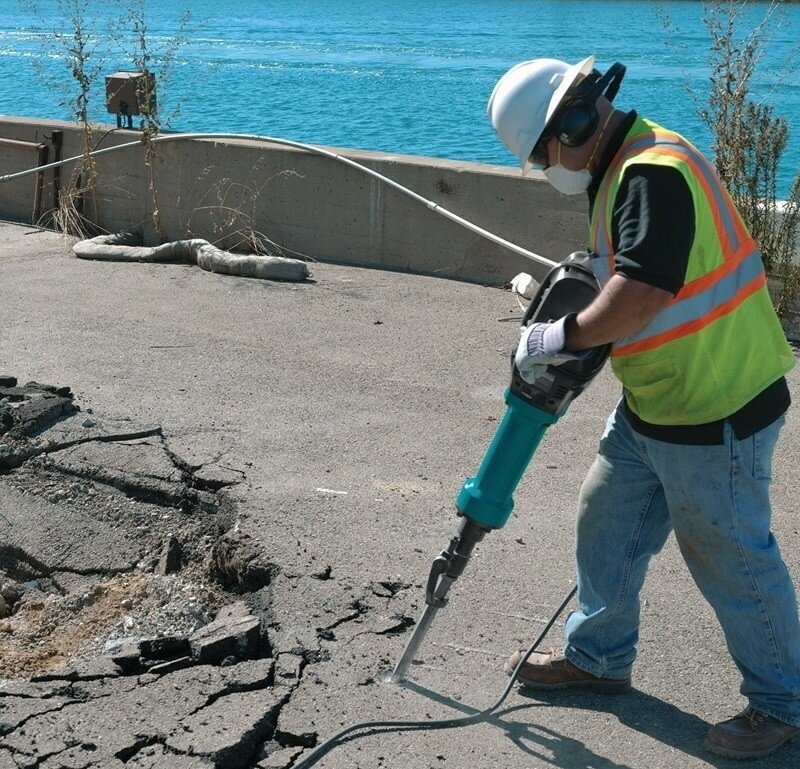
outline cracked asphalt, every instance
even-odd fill
[[[606,370],[545,438],[516,494],[517,509],[505,529],[484,539],[430,632],[406,687],[380,683],[399,656],[424,605],[423,587],[432,560],[456,530],[453,501],[465,477],[474,472],[503,412],[509,357],[521,313],[513,296],[497,289],[425,277],[323,264],[312,265],[313,280],[302,284],[271,283],[214,275],[187,266],[80,262],[56,234],[3,223],[0,259],[0,374],[71,390],[77,412],[50,416],[36,433],[18,438],[0,475],[0,568],[40,585],[23,593],[16,616],[42,616],[38,669],[9,668],[9,633],[0,627],[0,768],[35,767],[43,769],[236,767],[282,769],[296,765],[328,736],[356,720],[448,718],[491,703],[507,683],[501,667],[510,652],[531,640],[571,586],[575,501],[607,414],[619,396],[619,386]],[[536,696],[518,689],[487,723],[461,730],[375,734],[348,741],[321,759],[319,767],[559,767],[563,769],[652,769],[738,766],[701,750],[705,729],[741,708],[737,677],[714,617],[695,588],[672,539],[652,566],[643,596],[642,631],[632,693],[616,697],[581,694]],[[774,527],[793,576],[800,578],[798,431],[793,407],[775,459]],[[800,765],[800,746],[790,746],[757,766],[772,769]],[[63,612],[98,623],[99,608],[106,623],[83,636]],[[141,637],[161,651],[127,648]],[[558,646],[561,622],[546,643]]]

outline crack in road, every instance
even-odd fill
[[[126,567],[122,567],[103,569],[80,569],[70,568],[62,565],[56,566],[51,566],[39,560],[17,546],[5,543],[0,545],[0,566],[4,563],[3,559],[7,558],[26,564],[34,571],[43,577],[49,577],[56,572],[72,574],[79,576],[111,576],[132,572],[136,565],[135,561]]]
[[[98,768],[111,756],[126,765],[152,749],[171,755],[200,757],[226,769],[253,769],[271,756],[270,766],[292,767],[306,750],[319,744],[318,731],[304,731],[305,716],[278,729],[279,719],[298,691],[312,692],[322,679],[308,672],[341,654],[364,636],[385,636],[403,633],[414,621],[402,615],[383,616],[366,629],[357,626],[374,609],[388,613],[393,599],[409,584],[388,579],[366,585],[362,595],[346,580],[337,579],[330,565],[311,573],[284,573],[284,565],[270,560],[261,543],[231,527],[237,518],[234,498],[221,492],[245,479],[243,471],[218,465],[226,451],[201,464],[187,462],[172,449],[160,426],[119,426],[119,421],[77,417],[69,388],[14,384],[13,398],[21,399],[26,386],[33,395],[27,423],[20,422],[26,411],[0,404],[0,482],[13,477],[15,490],[50,503],[48,489],[66,477],[84,479],[91,486],[67,498],[71,510],[113,530],[121,529],[144,548],[162,542],[165,534],[181,540],[189,528],[197,533],[187,547],[183,540],[177,570],[199,569],[235,601],[243,595],[260,619],[261,642],[252,654],[261,659],[234,656],[239,640],[208,662],[193,651],[146,660],[134,631],[130,630],[130,667],[122,668],[123,654],[103,664],[117,665],[117,672],[76,673],[72,685],[42,690],[0,691],[0,697],[10,714],[15,705],[23,712],[42,704],[45,708],[0,725],[6,741],[12,736],[25,750],[1,746],[12,757],[32,759],[27,765],[38,768],[60,754],[75,749],[98,754],[81,766]],[[93,578],[135,574],[154,565],[143,556],[122,568],[78,568],[41,557],[11,541],[0,544],[0,584],[5,560],[19,563],[19,572],[54,582],[64,597],[77,588],[67,576]],[[107,742],[92,736],[92,715],[107,709],[130,709],[138,732],[107,735]],[[318,592],[329,624],[315,628],[303,607],[310,584]],[[40,718],[33,732],[52,733],[49,739],[63,740],[59,749],[36,754],[37,741],[22,733]],[[281,575],[298,589],[280,600],[271,591]],[[92,606],[101,599],[83,586],[89,599],[74,606]],[[68,680],[56,672],[39,676],[40,680]],[[204,532],[213,543],[204,549],[196,544]],[[78,767],[84,756],[70,756],[70,766]],[[0,402],[9,380],[0,379]],[[119,498],[132,506],[112,509]],[[374,682],[372,676],[355,684],[361,686]],[[283,632],[287,643],[272,643]],[[75,729],[67,744],[61,735]],[[150,707],[163,719],[154,723]],[[91,448],[112,445],[114,452]],[[56,494],[52,504],[67,504]],[[220,640],[209,635],[209,648]],[[272,615],[282,600],[281,615]],[[85,722],[84,741],[78,737]],[[88,713],[73,712],[85,706]],[[136,605],[125,610],[134,615]]]

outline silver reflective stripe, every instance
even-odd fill
[[[723,277],[707,289],[697,294],[669,305],[660,311],[653,320],[637,333],[616,342],[614,346],[623,346],[662,334],[688,322],[699,320],[715,308],[733,299],[740,290],[763,272],[763,267],[760,252],[754,251],[742,261],[740,265],[731,273]]]
[[[594,254],[590,263],[593,271],[602,288],[607,283],[611,276],[609,265],[608,255],[602,255]]]

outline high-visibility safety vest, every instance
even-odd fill
[[[792,368],[795,360],[771,302],[760,252],[711,164],[684,138],[638,116],[601,182],[590,217],[590,246],[597,256],[591,261],[600,284],[604,286],[614,273],[614,247],[612,241],[612,220],[615,198],[625,171],[635,164],[666,166],[680,171],[688,186],[694,204],[695,232],[683,288],[643,329],[612,344],[611,361],[613,371],[623,384],[627,404],[643,421],[661,425],[690,425],[706,423],[730,416]]]

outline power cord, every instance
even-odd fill
[[[578,587],[573,587],[549,620],[540,634],[528,648],[525,654],[519,661],[501,695],[491,706],[471,715],[441,720],[397,721],[373,721],[358,723],[347,727],[328,739],[297,765],[294,769],[306,769],[314,764],[348,735],[359,730],[366,730],[353,738],[395,731],[417,730],[424,731],[462,727],[483,722],[501,706],[510,693],[517,679],[521,668],[541,643],[555,622],[575,595]]]

